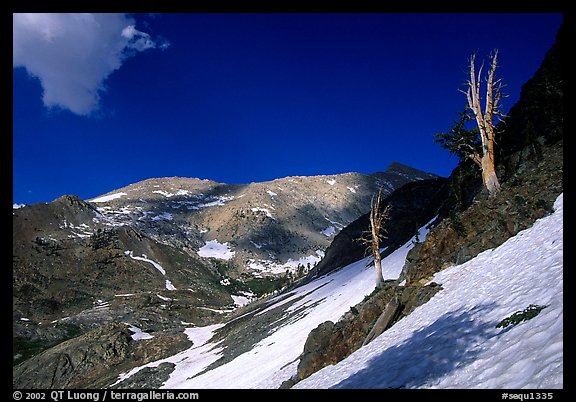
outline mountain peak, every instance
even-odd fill
[[[391,173],[405,174],[417,177],[421,179],[430,179],[437,178],[438,175],[420,170],[399,162],[397,161],[393,161],[387,166],[386,172]]]

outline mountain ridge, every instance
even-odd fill
[[[406,173],[410,172],[423,173],[428,177],[443,177],[434,173],[425,171],[411,166],[395,160],[392,160],[387,166],[385,170],[369,173],[365,173],[354,171],[349,171],[338,173],[332,173],[308,175],[300,175],[296,174],[259,181],[252,181],[244,183],[229,183],[208,178],[204,178],[189,176],[165,176],[151,177],[139,180],[114,189],[93,197],[85,198],[80,198],[90,202],[92,200],[115,193],[121,190],[132,186],[139,183],[144,183],[149,181],[178,179],[205,182],[216,185],[243,186],[254,184],[259,184],[272,183],[277,181],[286,179],[309,178],[319,177],[318,178],[352,174],[356,174],[364,176],[377,176],[387,172],[393,172]],[[14,203],[18,205],[23,204]]]
[[[145,331],[158,334],[168,331],[181,331],[188,325],[210,325],[247,303],[279,290],[305,274],[321,257],[334,236],[349,222],[369,209],[369,199],[380,185],[389,193],[405,183],[434,175],[399,165],[392,165],[392,172],[369,175],[350,173],[340,175],[298,176],[245,185],[227,185],[210,180],[191,178],[150,178],[87,200],[71,195],[64,195],[49,203],[39,203],[13,208],[13,337],[16,343],[15,363],[27,359],[38,344],[48,346],[97,329],[103,320],[126,322]]]
[[[198,252],[203,247],[212,247],[210,254],[213,258],[230,261],[242,271],[265,276],[283,274],[286,270],[295,271],[299,265],[313,264],[318,261],[333,236],[349,223],[368,210],[370,197],[381,187],[387,194],[411,181],[438,177],[393,161],[386,171],[367,174],[352,172],[332,175],[290,176],[269,181],[244,184],[228,184],[206,179],[175,177],[150,178],[111,191],[88,200],[113,225],[134,225],[156,240],[182,248],[190,253]],[[223,251],[220,256],[215,249]]]

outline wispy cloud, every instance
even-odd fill
[[[40,81],[43,89],[43,101],[46,108],[57,107],[67,109],[78,115],[88,115],[99,108],[100,94],[104,89],[104,82],[111,73],[120,68],[124,60],[148,49],[159,48],[163,50],[170,46],[167,40],[155,40],[148,34],[136,29],[134,19],[124,14],[13,14],[13,67],[24,67],[30,75],[37,77]]]

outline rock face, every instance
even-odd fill
[[[144,363],[164,357],[174,351],[191,344],[183,334],[165,335],[144,340],[135,340],[132,333],[126,324],[116,323],[107,323],[98,328],[76,338],[63,342],[17,366],[13,371],[14,377],[13,387],[18,388],[30,389],[53,388],[97,388],[113,382],[127,365],[127,361]]]
[[[528,175],[519,175],[503,183],[501,190],[497,197],[487,198],[481,194],[477,197],[474,205],[463,211],[451,211],[447,217],[427,235],[426,241],[415,246],[408,254],[404,272],[408,283],[426,282],[434,273],[448,266],[462,264],[487,249],[496,247],[522,230],[531,226],[535,220],[550,212],[556,198],[563,190],[563,170],[562,166],[563,152],[562,140],[554,145],[543,149],[542,159],[525,162],[523,166],[532,173]]]
[[[234,305],[230,290],[220,283],[221,277],[216,270],[196,256],[185,253],[176,248],[156,241],[129,226],[109,227],[95,208],[76,197],[66,196],[48,204],[37,204],[13,211],[13,336],[15,340],[15,354],[24,359],[32,347],[57,343],[100,326],[103,321],[130,322],[149,330],[158,331],[179,326],[183,328],[181,321],[201,325],[219,319],[221,315],[211,310],[225,309]]]

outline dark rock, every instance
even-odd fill
[[[164,382],[168,380],[170,375],[175,370],[175,364],[166,362],[164,362],[155,367],[147,367],[141,370],[129,378],[129,380],[121,382],[112,387],[118,389],[158,389]]]
[[[325,353],[328,349],[335,327],[334,323],[330,321],[326,321],[311,331],[305,343],[303,353],[298,366],[298,376],[301,378],[305,378],[314,372],[327,365]]]
[[[287,380],[283,381],[279,387],[279,389],[289,389],[299,381],[294,377],[292,377]]]
[[[137,366],[164,358],[191,346],[190,342],[183,332],[166,331],[154,333],[154,338],[143,340],[133,340],[131,332],[126,324],[113,322],[104,324],[89,332],[63,342],[21,363],[13,368],[13,388],[100,388],[114,383],[120,374]],[[167,378],[173,369],[173,365],[164,365],[155,369],[147,369],[138,376],[134,376],[119,384],[118,387],[135,388],[146,385],[153,388],[159,386],[163,380]]]
[[[38,355],[15,367],[13,371],[13,388],[83,388],[95,382],[102,377],[108,375],[110,367],[118,365],[125,360],[130,350],[131,334],[126,325],[122,324],[112,323],[79,337],[64,342]]]
[[[395,296],[386,306],[384,310],[378,318],[376,322],[366,337],[362,345],[364,346],[370,343],[373,339],[377,337],[381,334],[391,325],[398,314],[400,309],[400,305],[397,297]]]
[[[475,202],[464,211],[454,212],[430,231],[425,241],[420,245],[409,252],[404,270],[408,283],[415,283],[428,280],[435,273],[448,266],[461,264],[473,258],[486,249],[497,247],[520,231],[530,227],[535,221],[551,211],[554,201],[563,190],[563,140],[542,149],[542,159],[537,161],[531,160],[523,162],[523,170],[502,183],[502,187],[497,196],[489,198],[479,194]],[[520,175],[522,179],[515,179]]]

